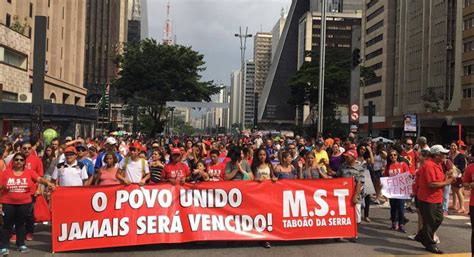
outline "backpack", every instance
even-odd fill
[[[145,172],[145,160],[146,159],[140,158],[142,166],[142,178],[145,177],[146,173]],[[126,171],[129,161],[130,158],[128,157],[126,157],[124,161],[124,165],[122,169],[124,171]]]

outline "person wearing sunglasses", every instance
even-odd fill
[[[390,230],[398,230],[399,232],[406,233],[405,226],[405,200],[399,199],[389,198],[390,208],[390,217],[392,224]],[[409,172],[411,171],[408,165],[400,160],[398,152],[395,150],[391,150],[388,155],[386,169],[384,173],[384,177],[391,177],[396,176],[402,173]]]
[[[83,186],[87,182],[88,178],[87,170],[85,165],[77,161],[77,152],[74,146],[68,146],[64,151],[65,161],[58,164],[55,168],[53,172],[52,179],[56,184],[58,186]]]
[[[22,153],[16,153],[12,159],[12,165],[0,174],[0,189],[2,193],[1,203],[3,204],[4,222],[2,229],[0,251],[0,255],[3,256],[8,255],[9,249],[8,251],[9,242],[13,227],[15,226],[16,236],[16,245],[19,252],[28,252],[29,250],[25,243],[26,231],[26,224],[32,208],[32,196],[36,190],[36,183],[40,183],[45,185],[54,189],[55,185],[39,176],[36,172],[27,169],[26,164],[27,157]]]
[[[90,185],[95,174],[95,170],[94,165],[91,159],[89,158],[88,157],[88,148],[84,145],[78,145],[77,147],[76,145],[77,157],[77,161],[83,164],[86,168],[87,173],[89,178],[86,184],[86,185]]]
[[[25,140],[21,142],[21,148],[20,152],[25,156],[25,169],[33,172],[37,174],[38,176],[43,177],[44,175],[44,170],[42,160],[35,154],[31,154],[34,152],[32,144],[28,141]],[[43,193],[42,187],[38,187],[36,182],[34,186],[34,191],[32,191],[32,206],[30,211],[30,215],[27,217],[26,224],[26,241],[33,241],[34,225],[34,204],[36,201],[36,196]],[[14,160],[13,157],[9,164],[9,168],[12,168],[14,164]],[[16,235],[14,234],[11,239],[14,240]]]

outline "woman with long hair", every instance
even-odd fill
[[[448,155],[449,159],[453,162],[454,166],[458,169],[459,173],[456,179],[451,186],[453,194],[453,203],[452,207],[457,213],[462,214],[466,213],[464,205],[464,189],[462,183],[462,177],[467,163],[466,156],[459,151],[458,143],[452,142],[450,146],[450,151]],[[456,208],[457,203],[459,204],[459,208]]]
[[[12,162],[12,168],[8,168],[0,175],[0,187],[2,194],[1,202],[2,204],[4,214],[0,250],[0,255],[3,256],[8,255],[9,251],[8,249],[10,237],[12,232],[13,226],[15,226],[16,236],[16,245],[19,252],[28,252],[29,250],[25,243],[26,229],[25,227],[26,221],[32,207],[32,196],[36,190],[35,189],[35,182],[43,184],[54,189],[55,185],[39,176],[33,171],[25,170],[26,156],[22,153],[17,153],[13,155]]]
[[[163,171],[165,164],[165,159],[163,154],[158,150],[153,150],[152,154],[151,155],[151,160],[149,164],[150,174],[150,179],[151,183],[160,183],[162,180]]]
[[[389,198],[390,208],[390,217],[392,224],[390,229],[399,231],[406,234],[405,225],[405,200],[401,199]],[[388,156],[386,169],[383,176],[389,177],[396,176],[402,173],[409,172],[409,166],[404,162],[400,160],[399,153],[395,150],[391,150]]]
[[[344,160],[342,153],[340,149],[340,145],[338,143],[334,143],[331,148],[331,154],[329,158],[329,167],[332,172],[336,173],[339,169]]]
[[[274,181],[278,180],[277,179],[276,175],[275,177],[273,166],[269,157],[265,149],[263,148],[259,148],[255,153],[251,167],[251,169],[255,179],[256,180],[260,182],[271,179]]]
[[[118,161],[118,159],[115,153],[111,152],[107,152],[104,157],[104,161],[105,165],[99,171],[94,178],[95,184],[102,185],[115,185],[123,183],[124,184],[130,184],[130,181],[120,176],[117,176],[118,168],[116,165]]]
[[[300,177],[298,173],[298,171],[292,164],[292,158],[289,152],[285,151],[282,151],[280,159],[281,159],[280,164],[277,165],[274,171],[275,176],[279,179],[296,179]]]
[[[358,156],[356,162],[364,168],[364,174],[363,174],[365,182],[364,191],[364,201],[362,205],[364,210],[364,215],[363,220],[368,223],[372,222],[371,221],[369,216],[370,210],[370,204],[371,196],[367,186],[368,182],[371,182],[370,170],[372,170],[374,159],[373,154],[371,148],[368,144],[362,143],[357,146],[357,150]],[[369,188],[374,191],[376,189]]]
[[[315,154],[313,151],[309,151],[306,153],[305,160],[306,160],[304,164],[302,163],[298,163],[299,167],[301,176],[301,179],[309,179],[330,178],[328,177],[327,172],[323,163],[318,163],[314,160],[316,160]]]

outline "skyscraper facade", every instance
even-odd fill
[[[281,12],[280,17],[274,26],[272,30],[272,45],[271,60],[273,61],[280,37],[283,31],[285,25],[286,19],[284,11],[284,9],[282,9]]]
[[[245,128],[252,128],[254,123],[255,95],[255,90],[256,82],[255,84],[256,72],[256,63],[252,60],[248,60],[245,62],[244,79],[245,77],[244,85],[245,91],[244,89],[243,106],[244,120]]]
[[[243,116],[242,115],[242,88],[241,83],[242,85],[242,80],[241,78],[242,74],[240,70],[236,70],[231,73],[230,86],[230,122],[231,127],[237,124],[237,125],[241,124]]]
[[[272,34],[267,32],[257,32],[254,39],[254,52],[255,74],[255,91],[259,94],[262,92],[265,82],[267,76],[271,65],[272,43]]]

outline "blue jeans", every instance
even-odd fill
[[[392,222],[393,223],[397,223],[400,225],[404,225],[404,221],[405,221],[404,217],[405,207],[405,200],[401,199],[389,199],[390,207],[390,218]]]
[[[448,212],[449,202],[449,196],[451,189],[451,185],[448,185],[444,187],[443,200],[443,212]]]

